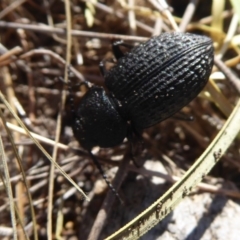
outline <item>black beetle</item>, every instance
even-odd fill
[[[76,113],[72,105],[72,110],[74,115],[72,127],[75,137],[80,143],[89,153],[109,187],[115,192],[117,197],[121,200],[115,190],[107,179],[99,163],[95,157],[91,152],[92,147],[97,146],[104,148],[112,147],[120,144],[126,136],[131,139],[133,135],[140,136],[142,130],[160,122],[173,115],[195,98],[207,83],[213,64],[213,47],[211,39],[206,37],[187,33],[164,33],[159,36],[153,37],[146,42],[134,47],[130,52],[123,54],[120,49],[118,44],[114,44],[113,51],[118,61],[117,64],[108,71],[104,70],[104,64],[100,64],[102,72],[104,76],[107,93],[102,87],[92,86],[83,97]]]
[[[141,44],[135,47],[129,52],[123,55],[116,44],[115,49],[118,60],[117,64],[107,72],[103,70],[107,92],[101,87],[93,86],[85,95],[82,99],[77,111],[74,115],[73,130],[75,137],[85,149],[90,151],[92,147],[97,146],[104,148],[112,147],[121,143],[125,137],[135,134],[139,134],[142,130],[160,122],[176,113],[196,97],[207,83],[213,64],[213,48],[212,41],[208,37],[185,33],[164,33],[158,36],[150,38],[147,42]]]

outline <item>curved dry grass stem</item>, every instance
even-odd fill
[[[184,175],[179,182],[175,183],[167,192],[148,208],[134,219],[119,230],[107,238],[106,240],[127,239],[131,240],[138,239],[147,232],[153,227],[174,209],[184,197],[188,195],[193,189],[208,173],[212,168],[217,163],[238,134],[240,130],[240,100],[239,100],[231,115],[221,130],[212,142],[204,152],[194,164]]]
[[[13,110],[12,112],[12,109],[8,102],[6,100],[4,96],[0,90],[0,98],[1,100],[13,116],[21,127],[22,127],[27,134],[30,138],[36,145],[46,157],[48,159],[52,162],[55,166],[74,187],[81,193],[83,198],[87,200],[89,200],[87,196],[86,195],[76,183],[64,172],[61,168],[52,158],[40,144],[32,135],[19,118]]]
[[[69,0],[65,0],[65,8],[67,27],[66,31],[67,35],[66,36],[67,42],[66,57],[66,61],[64,75],[64,80],[66,84],[68,81],[68,66],[70,65],[71,53],[72,40],[71,37],[71,17],[70,4]],[[49,190],[48,213],[48,217],[47,230],[49,239],[52,239],[52,214],[53,206],[54,184],[54,169],[55,167],[53,163],[51,166],[49,177]],[[57,121],[55,140],[56,143],[58,143],[60,138],[61,129],[62,121],[62,114],[64,110],[65,106],[66,98],[66,92],[64,91],[62,92],[60,110],[58,114]],[[58,150],[58,146],[59,145],[55,144],[53,150],[53,161],[56,161],[57,157]],[[56,232],[56,237],[59,238],[59,232],[60,231]],[[62,224],[59,224],[62,226],[63,222]]]
[[[12,227],[13,231],[13,239],[16,240],[18,239],[17,234],[17,223],[15,213],[15,206],[13,194],[11,185],[9,172],[8,168],[6,155],[4,149],[4,147],[1,136],[0,137],[0,157],[1,155],[0,164],[0,177],[4,185],[7,192],[7,195],[9,199],[9,203],[11,218]],[[3,114],[1,108],[0,111],[0,117],[3,118]]]
[[[26,191],[28,200],[30,205],[30,210],[33,224],[33,228],[34,238],[36,240],[38,239],[37,231],[36,227],[37,227],[35,215],[35,213],[32,202],[32,197],[30,193],[30,188],[28,183],[26,180],[26,175],[24,171],[24,168],[21,161],[19,154],[15,145],[14,142],[13,138],[10,131],[7,126],[3,115],[1,110],[0,109],[1,117],[3,120],[3,124],[8,134],[8,136],[12,145],[13,150],[16,158],[16,160],[19,166],[19,169],[21,172],[23,180],[23,183],[25,186]],[[27,235],[23,227],[24,226],[22,216],[18,209],[17,212],[16,210],[20,223],[20,225],[23,230],[23,233],[22,231],[20,232],[21,234],[20,236],[26,238],[24,239],[28,239]],[[0,97],[3,102],[5,101],[5,100],[0,91]],[[18,197],[22,196],[23,192],[20,192]],[[17,231],[15,232],[14,230],[14,235],[15,235]],[[14,213],[11,212],[11,214],[14,214],[15,212],[14,210]],[[15,231],[15,227],[13,225],[13,227]],[[10,105],[7,104],[11,109]]]

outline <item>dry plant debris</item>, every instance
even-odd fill
[[[169,1],[153,0],[146,1],[138,0],[100,1],[94,0],[82,1],[38,0],[1,0],[0,8],[0,89],[9,105],[44,148],[58,164],[87,195],[91,201],[84,200],[80,192],[49,162],[45,153],[38,148],[28,135],[22,133],[17,120],[9,110],[6,104],[0,103],[1,129],[0,147],[1,151],[0,172],[0,239],[104,239],[129,222],[168,190],[173,183],[179,180],[182,176],[211,143],[226,121],[237,104],[240,91],[240,26],[240,11],[238,1],[216,0]],[[71,114],[67,88],[58,77],[71,77],[71,82],[78,83],[85,79],[96,85],[105,85],[98,67],[100,60],[112,58],[111,42],[121,39],[131,44],[136,44],[162,32],[167,31],[185,31],[210,36],[214,42],[216,62],[209,83],[200,96],[183,109],[185,115],[195,117],[193,122],[182,121],[171,118],[143,132],[144,149],[135,156],[142,168],[137,168],[130,162],[128,142],[111,149],[94,148],[94,153],[99,159],[104,169],[125,202],[121,206],[107,187],[88,155],[78,144],[74,138],[71,129]],[[238,224],[240,220],[239,196],[240,176],[240,142],[238,134],[223,157],[221,151],[215,153],[215,159],[222,157],[215,167],[190,196],[184,196],[180,205],[155,227],[140,239],[239,239],[240,231]],[[74,88],[76,106],[87,89],[82,86]],[[66,65],[71,64],[69,76]]]

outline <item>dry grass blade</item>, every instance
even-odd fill
[[[240,93],[240,83],[239,78],[236,77],[231,71],[220,59],[216,58],[215,59],[215,64],[220,70],[224,72],[224,73],[227,77],[227,80],[228,78],[231,84],[232,84],[234,88],[237,92],[239,95]]]
[[[152,205],[134,219],[129,223],[109,237],[105,240],[120,239],[127,239],[131,240],[138,239],[152,228],[175,208],[181,200],[185,198],[193,189],[209,172],[221,158],[221,157],[232,143],[238,134],[240,130],[240,99],[237,105],[220,132],[218,134],[213,141],[200,157],[194,164],[185,174],[180,181],[175,184],[162,196]]]
[[[27,1],[28,0],[18,0],[11,3],[11,4],[2,11],[1,11],[0,15],[0,19],[1,19],[5,16],[10,13],[16,8],[17,8]]]
[[[14,55],[16,55],[22,52],[22,48],[18,46],[16,47],[15,47],[12,49],[8,51],[4,54],[0,56],[0,62],[1,62],[9,58]]]
[[[223,18],[222,20],[221,15],[224,9],[225,4],[225,0],[214,0],[212,6],[212,14],[213,18],[211,26],[215,29],[219,31],[219,32],[223,32]],[[213,39],[217,41],[215,42],[221,42],[221,36],[218,35],[213,33],[212,36]]]
[[[17,121],[19,125],[23,128],[28,135],[38,147],[42,152],[54,165],[74,187],[78,188],[77,189],[82,195],[84,199],[88,200],[88,198],[84,192],[81,189],[61,168],[51,157],[40,144],[31,134],[28,129],[27,129],[19,118],[14,111],[12,111],[10,106],[1,92],[0,93],[0,98],[1,100]]]
[[[182,19],[181,23],[179,27],[180,31],[184,32],[185,31],[186,31],[187,26],[191,20],[196,9],[197,5],[199,1],[200,0],[191,0],[188,5],[188,7],[187,7]]]
[[[37,231],[37,227],[35,215],[35,212],[33,208],[32,199],[30,192],[28,183],[26,179],[26,176],[24,172],[23,167],[19,154],[15,145],[14,142],[13,138],[8,128],[7,127],[5,119],[1,110],[0,109],[0,113],[3,124],[8,134],[8,138],[9,138],[16,158],[19,165],[20,171],[21,169],[24,185],[25,183],[26,191],[27,195],[30,206],[30,210],[33,224],[33,231],[34,239],[38,240]],[[23,227],[25,225],[23,225],[21,217],[23,217],[19,214],[19,210],[16,210],[19,220],[21,228],[22,226],[24,236],[27,240],[25,229]],[[18,209],[15,206],[14,202],[13,201],[9,204],[11,204],[11,215],[13,218],[13,222],[15,219],[15,209]],[[15,228],[16,224],[14,221],[15,226],[13,226],[14,232],[14,236],[16,240],[19,234],[19,230],[17,235],[17,232]],[[1,96],[1,91],[0,93],[0,97],[3,102],[6,100],[4,99],[2,99]],[[11,185],[6,185],[7,188],[11,187],[9,186]],[[10,200],[14,200],[12,199],[10,198]],[[14,207],[12,210],[13,205],[14,206]],[[11,106],[9,105],[8,105],[9,107]],[[10,191],[10,189],[7,190]],[[21,233],[22,235],[22,232],[20,232]]]
[[[44,137],[40,135],[36,134],[32,132],[29,133],[36,139],[43,143],[47,144],[51,146],[54,146],[55,144],[60,148],[64,150],[68,150],[69,148],[68,146],[60,143],[56,143],[55,141]],[[18,132],[22,134],[27,135],[27,133],[24,129],[12,124],[7,122],[6,124],[8,128],[14,131]]]
[[[226,38],[225,37],[224,42],[218,55],[216,56],[219,58],[220,58],[224,55],[228,48],[231,43],[232,40],[237,30],[239,19],[238,15],[236,14],[234,14],[232,18],[232,20],[228,30]]]
[[[239,1],[237,0],[231,0],[232,5],[235,12],[238,14],[239,20],[240,22],[240,8]]]
[[[204,90],[201,94],[201,95],[205,97],[214,103],[221,111],[226,117],[228,117],[232,111],[233,107],[232,106],[226,98],[221,92],[217,85],[216,84],[212,79],[210,79]]]
[[[72,40],[71,37],[71,21],[70,2],[67,0],[65,0],[65,8],[67,24],[67,37],[66,35],[67,41],[66,62],[64,74],[64,80],[66,84],[68,80],[68,66],[70,65],[71,53]],[[48,219],[47,230],[48,234],[47,234],[50,239],[52,239],[52,214],[53,206],[54,186],[54,169],[55,167],[53,163],[51,166],[49,178],[49,189],[48,194],[49,192],[48,213]],[[61,129],[62,121],[62,113],[64,110],[66,99],[66,92],[62,92],[61,103],[60,110],[58,114],[57,121],[56,131],[55,142],[58,143],[60,138]],[[53,152],[53,161],[56,162],[58,150],[58,148],[57,143],[54,147]]]
[[[1,136],[0,137],[0,154],[1,158],[0,163],[0,177],[6,189],[9,200],[9,204],[11,215],[12,229],[13,235],[13,239],[15,240],[19,239],[17,237],[17,224],[15,214],[15,205],[12,190],[8,168],[7,163],[6,156]],[[2,112],[0,109],[0,115],[2,118]]]
[[[0,21],[0,27],[3,28],[10,28],[19,29],[17,28],[24,29],[38,32],[42,32],[46,34],[51,34],[53,33],[61,35],[65,35],[65,29],[50,27],[46,25],[22,24],[23,23],[16,23],[10,22]],[[72,36],[79,37],[95,37],[112,39],[116,40],[120,39],[130,41],[140,42],[141,41],[145,41],[149,38],[143,37],[133,36],[129,36],[118,34],[98,33],[89,31],[71,30],[71,32]]]

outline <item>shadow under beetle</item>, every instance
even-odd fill
[[[107,72],[102,63],[101,66],[105,81],[106,91],[101,87],[95,86],[91,87],[83,97],[78,108],[74,113],[74,118],[72,126],[75,138],[79,141],[82,147],[89,151],[95,162],[97,161],[91,153],[91,149],[95,146],[106,148],[115,146],[119,144],[127,137],[140,134],[142,130],[158,123],[172,116],[180,110],[198,95],[207,83],[213,64],[213,48],[212,41],[208,37],[185,33],[164,33],[158,36],[150,38],[147,42],[138,45],[125,54],[122,53],[118,45],[113,45],[113,51],[118,63]]]

